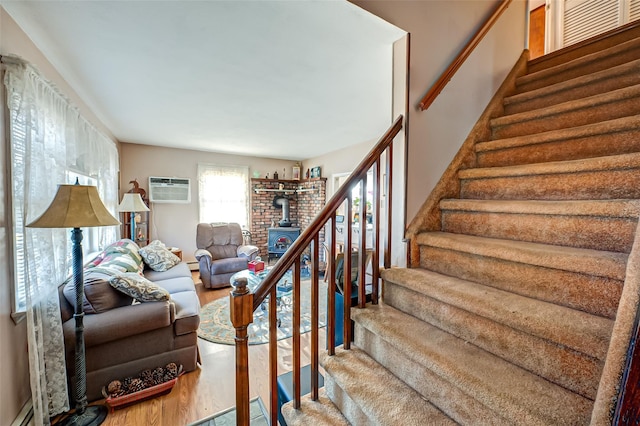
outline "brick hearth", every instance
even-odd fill
[[[273,223],[277,224],[282,218],[282,210],[273,206],[273,197],[285,195],[289,198],[290,206],[289,218],[293,225],[301,228],[303,232],[324,205],[326,200],[326,178],[296,181],[290,180],[279,180],[259,178],[251,178],[251,222],[252,244],[258,246],[262,259],[267,259],[267,253],[268,237],[267,230]],[[284,185],[283,192],[256,192],[255,188],[278,189],[280,184]],[[295,192],[297,188],[308,189],[314,188],[314,191],[304,192]],[[320,242],[324,243],[324,232],[320,233]],[[324,255],[321,251],[321,260]]]

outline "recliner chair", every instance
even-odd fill
[[[201,223],[197,225],[196,244],[197,248],[195,256],[199,263],[199,270],[203,285],[207,288],[218,288],[230,286],[230,277],[235,273],[247,268],[248,262],[255,259],[258,253],[258,248],[251,245],[244,245],[243,235],[240,225],[236,223]]]

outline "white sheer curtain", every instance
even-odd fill
[[[248,224],[248,203],[249,169],[245,166],[234,166],[203,164],[198,164],[199,192],[199,214],[200,222],[236,222],[245,228]]]
[[[12,224],[14,232],[14,271],[17,300],[22,296],[27,319],[30,373],[32,396],[36,423],[49,424],[50,416],[69,410],[67,391],[64,345],[57,287],[66,279],[70,270],[70,229],[31,229],[24,226],[40,215],[50,203],[60,183],[66,183],[67,171],[73,171],[95,179],[102,200],[112,213],[116,212],[117,194],[118,153],[114,142],[98,131],[80,115],[77,109],[49,82],[42,77],[36,69],[18,58],[4,56],[3,61],[5,69],[4,81],[9,112],[11,191]],[[99,228],[97,245],[103,246],[117,238],[118,227]]]

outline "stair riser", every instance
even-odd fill
[[[294,408],[294,401],[290,401],[282,405],[281,410],[282,417],[283,417],[287,426],[306,426],[313,423],[317,426],[325,425],[336,426],[351,426],[351,423],[348,422],[326,395],[324,388],[319,389],[318,399],[313,401],[310,394],[302,396],[299,409]],[[228,424],[226,421],[222,423]],[[255,422],[250,423],[255,425]]]
[[[568,110],[568,111],[555,114],[545,114],[538,117],[524,121],[519,121],[512,124],[507,124],[501,125],[492,122],[492,135],[493,139],[497,139],[528,135],[549,131],[584,125],[638,114],[640,113],[640,103],[636,97],[627,97],[616,101],[582,108]]]
[[[538,200],[566,200],[573,199],[577,200],[626,199],[635,199],[640,198],[640,171],[636,169],[627,169],[625,170],[610,170],[564,174],[556,174],[513,176],[461,180],[461,198],[467,199]]]
[[[504,419],[501,415],[464,392],[464,390],[436,374],[431,370],[418,363],[411,360],[379,336],[356,323],[354,338],[355,345],[363,350],[379,363],[427,399],[444,413],[460,424],[466,424],[509,425],[513,424],[513,420]]]
[[[446,232],[540,243],[628,253],[633,243],[637,223],[637,219],[623,218],[559,215],[513,214],[507,213],[460,211],[452,211],[442,210],[442,230]]]
[[[505,115],[513,114],[546,107],[569,101],[583,98],[630,86],[635,85],[640,83],[640,69],[634,68],[609,77],[600,79],[587,84],[568,89],[537,96],[530,99],[517,102],[505,102]]]
[[[516,83],[517,92],[520,93],[536,89],[593,73],[611,68],[631,61],[640,58],[640,46],[636,45],[625,51],[614,55],[584,64],[584,65],[547,74],[538,78],[525,76],[518,79]]]
[[[609,318],[614,318],[622,289],[622,282],[617,280],[540,267],[534,265],[513,262],[456,251],[426,246],[420,246],[420,266],[431,271],[483,284],[511,292]]]
[[[433,325],[510,362],[590,399],[594,400],[602,368],[601,362],[592,357],[570,349],[565,346],[536,337],[529,334],[439,301],[390,282],[386,281],[384,303]]]
[[[599,133],[579,138],[565,139],[544,143],[537,143],[509,148],[478,152],[477,157],[478,167],[495,167],[539,163],[551,161],[563,161],[629,153],[640,152],[640,129],[635,129],[612,133]]]
[[[444,377],[447,372],[431,370],[423,364],[412,362],[401,352],[374,333],[361,329],[356,325],[355,337],[357,346],[369,353],[371,357],[397,375],[402,375],[404,381],[421,382],[415,385],[421,389],[425,387],[422,394],[430,396],[430,401],[444,412],[457,420],[455,416],[465,417],[474,416],[478,419],[468,423],[461,420],[461,424],[524,424],[528,425],[559,424],[557,419],[547,419],[543,421],[525,410],[506,399],[495,398],[490,394],[484,394],[480,383],[456,383],[457,376]],[[433,378],[434,382],[429,381]]]
[[[356,402],[351,399],[347,393],[341,388],[331,376],[328,371],[325,376],[325,380],[324,384],[327,397],[334,403],[342,413],[343,416],[353,425],[362,425],[371,424],[370,420],[362,411]]]

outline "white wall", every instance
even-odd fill
[[[125,143],[121,143],[120,160],[120,190],[121,196],[133,187],[128,183],[136,178],[141,188],[148,190],[148,176],[161,176],[191,178],[191,204],[166,204],[152,203],[151,210],[150,238],[160,240],[169,246],[181,247],[183,254],[183,260],[187,262],[196,262],[194,255],[196,248],[196,227],[199,221],[197,163],[249,166],[250,177],[257,170],[262,178],[268,173],[271,178],[275,170],[282,179],[283,168],[287,169],[285,178],[290,179],[294,161],[259,158],[153,146]]]
[[[326,195],[328,201],[337,190],[336,183],[336,177],[347,175],[358,165],[375,145],[378,140],[372,140],[321,156],[303,161],[303,170],[317,166],[322,167],[322,176],[327,178],[327,186]],[[392,253],[391,263],[395,266],[406,266],[406,248],[402,240],[404,236],[404,220],[396,220],[393,225],[392,232]],[[402,132],[394,141],[394,162],[393,169],[400,177],[404,175],[404,136]],[[398,177],[393,183],[395,196],[394,201],[394,217],[403,217],[404,211],[404,180]],[[400,102],[399,110],[394,110],[394,115],[404,114],[404,108]],[[382,207],[380,221],[385,224],[386,213]],[[381,174],[384,173],[385,156],[381,160]],[[404,41],[399,46],[400,52],[404,47]],[[401,60],[405,59],[401,55]]]
[[[514,0],[491,31],[466,62],[436,101],[426,112],[418,111],[417,106],[429,88],[437,79],[496,5],[496,1],[476,1],[472,0],[392,1],[350,0],[355,4],[409,32],[411,40],[410,59],[409,124],[407,188],[407,224],[412,219],[437,182],[491,98],[521,54],[525,44],[525,0]]]
[[[327,178],[327,184],[326,195],[328,200],[332,196],[336,189],[332,177],[334,175],[349,174],[362,160],[375,144],[377,140],[371,140],[320,156],[309,159],[302,162],[303,175],[308,168],[320,166],[322,177]]]
[[[0,177],[0,219],[2,226],[0,233],[0,401],[0,425],[8,425],[12,423],[22,407],[30,397],[26,328],[26,319],[16,324],[11,318],[11,297],[12,289],[9,262],[9,243],[12,235],[7,217],[10,213],[6,204],[9,189],[6,163],[7,143],[4,117],[0,117],[0,161],[5,171]],[[15,54],[27,60],[36,66],[44,76],[56,84],[58,88],[76,104],[84,116],[105,133],[112,136],[67,83],[63,79],[26,35],[11,18],[5,10],[0,7],[0,55]],[[5,99],[4,85],[0,83],[0,99]],[[0,111],[0,115],[5,115],[5,106]]]
[[[407,244],[403,242],[405,230],[407,225],[406,218],[406,195],[407,187],[405,178],[407,171],[407,145],[409,122],[408,117],[409,113],[408,108],[409,63],[410,35],[407,35],[394,43],[393,53],[393,99],[392,114],[394,119],[401,114],[404,118],[404,126],[401,132],[394,138],[393,147],[392,182],[392,213],[391,248],[391,265],[405,268],[407,257]],[[381,215],[381,221],[386,220],[387,214],[383,211]]]

